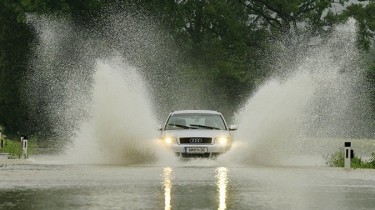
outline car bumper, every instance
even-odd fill
[[[175,145],[170,145],[169,147],[173,152],[178,153],[189,153],[188,151],[188,148],[207,148],[205,153],[224,153],[229,150],[231,146],[229,145],[212,145],[208,144],[202,145],[197,145],[179,144],[173,144]],[[191,154],[200,154],[198,153],[190,153]]]

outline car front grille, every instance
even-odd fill
[[[195,154],[181,153],[181,157],[186,158],[209,158],[211,155],[211,153]]]
[[[183,137],[185,138],[180,138],[180,144],[212,144],[212,138],[200,137]]]

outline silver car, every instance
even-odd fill
[[[179,156],[184,157],[214,157],[227,151],[231,148],[232,142],[232,136],[230,132],[237,129],[236,126],[232,125],[228,127],[222,114],[216,111],[202,110],[182,110],[180,111],[175,111],[170,113],[166,122],[165,125],[160,127],[161,133],[161,139],[164,145],[165,145]]]

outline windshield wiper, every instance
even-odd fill
[[[175,124],[169,124],[167,125],[174,126],[175,126],[186,129],[196,129],[185,125]]]
[[[196,124],[190,124],[190,126],[194,126],[204,128],[211,129],[220,130],[220,128],[209,126],[202,125]]]

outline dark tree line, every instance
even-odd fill
[[[349,0],[290,0],[286,1],[274,0],[120,0],[113,1],[108,0],[2,0],[0,4],[0,124],[11,134],[26,132],[32,122],[27,107],[27,99],[21,94],[25,77],[27,73],[32,55],[32,44],[36,36],[32,27],[26,22],[26,13],[43,14],[68,18],[75,24],[89,27],[90,25],[97,26],[101,19],[112,10],[124,10],[141,11],[154,19],[166,32],[172,36],[176,45],[180,48],[189,67],[184,69],[184,73],[193,75],[200,71],[212,81],[216,90],[225,93],[224,101],[238,105],[244,102],[251,92],[272,73],[272,53],[275,49],[273,42],[283,40],[288,45],[306,43],[311,37],[328,33],[334,24],[344,21],[350,17],[355,17],[359,23],[358,46],[362,51],[368,66],[367,76],[372,96],[373,106],[375,113],[375,55],[373,46],[375,27],[375,1],[371,0],[348,5]],[[292,39],[294,43],[287,43]]]

